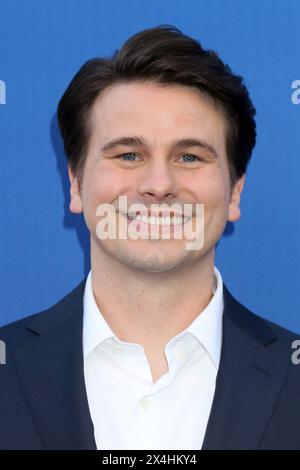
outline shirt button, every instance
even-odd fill
[[[145,397],[139,400],[139,405],[145,410],[149,409],[151,407],[151,403],[150,399],[149,399]]]

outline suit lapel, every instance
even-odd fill
[[[82,283],[48,312],[36,317],[29,325],[28,339],[14,352],[17,372],[27,403],[38,433],[45,448],[50,449],[96,449],[92,421],[90,415],[85,388],[83,368],[82,337],[82,327],[83,309],[82,302],[85,283],[85,278]]]
[[[264,432],[272,415],[273,409],[280,392],[287,370],[287,366],[280,357],[276,358],[273,346],[277,339],[276,335],[267,324],[257,317],[249,313],[246,308],[235,300],[224,285],[223,343],[220,366],[217,378],[215,394],[210,416],[202,449],[232,449],[237,450],[258,448]]]

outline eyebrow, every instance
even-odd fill
[[[124,136],[112,140],[104,144],[100,151],[105,153],[113,150],[119,146],[129,146],[138,148],[139,147],[146,147],[147,143],[142,137],[136,136]],[[185,138],[176,141],[172,143],[172,148],[182,149],[188,147],[199,147],[203,149],[208,151],[213,154],[215,158],[219,158],[216,149],[212,145],[201,139],[195,138]]]

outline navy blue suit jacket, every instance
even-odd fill
[[[84,381],[82,339],[83,297],[86,277],[77,287],[55,305],[45,311],[0,328],[0,339],[5,341],[7,350],[6,365],[0,365],[0,449],[96,449],[92,422],[88,405]],[[215,394],[202,449],[300,449],[300,366],[292,363],[292,343],[299,336],[255,315],[235,300],[224,284],[223,340],[220,365],[217,377]]]

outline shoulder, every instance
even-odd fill
[[[86,281],[86,276],[84,279],[56,303],[48,308],[21,319],[0,327],[0,340],[10,345],[21,343],[28,336],[28,330],[37,331],[49,328],[65,320],[69,317],[76,307],[82,304],[84,289]]]
[[[290,355],[293,343],[298,340],[300,340],[300,334],[290,330],[276,323],[265,318],[263,312],[261,313],[253,312],[235,298],[224,284],[224,318],[235,325],[235,329],[241,334],[244,334],[253,338],[253,340],[266,346],[273,344],[271,349],[279,351],[282,350],[283,353]]]

